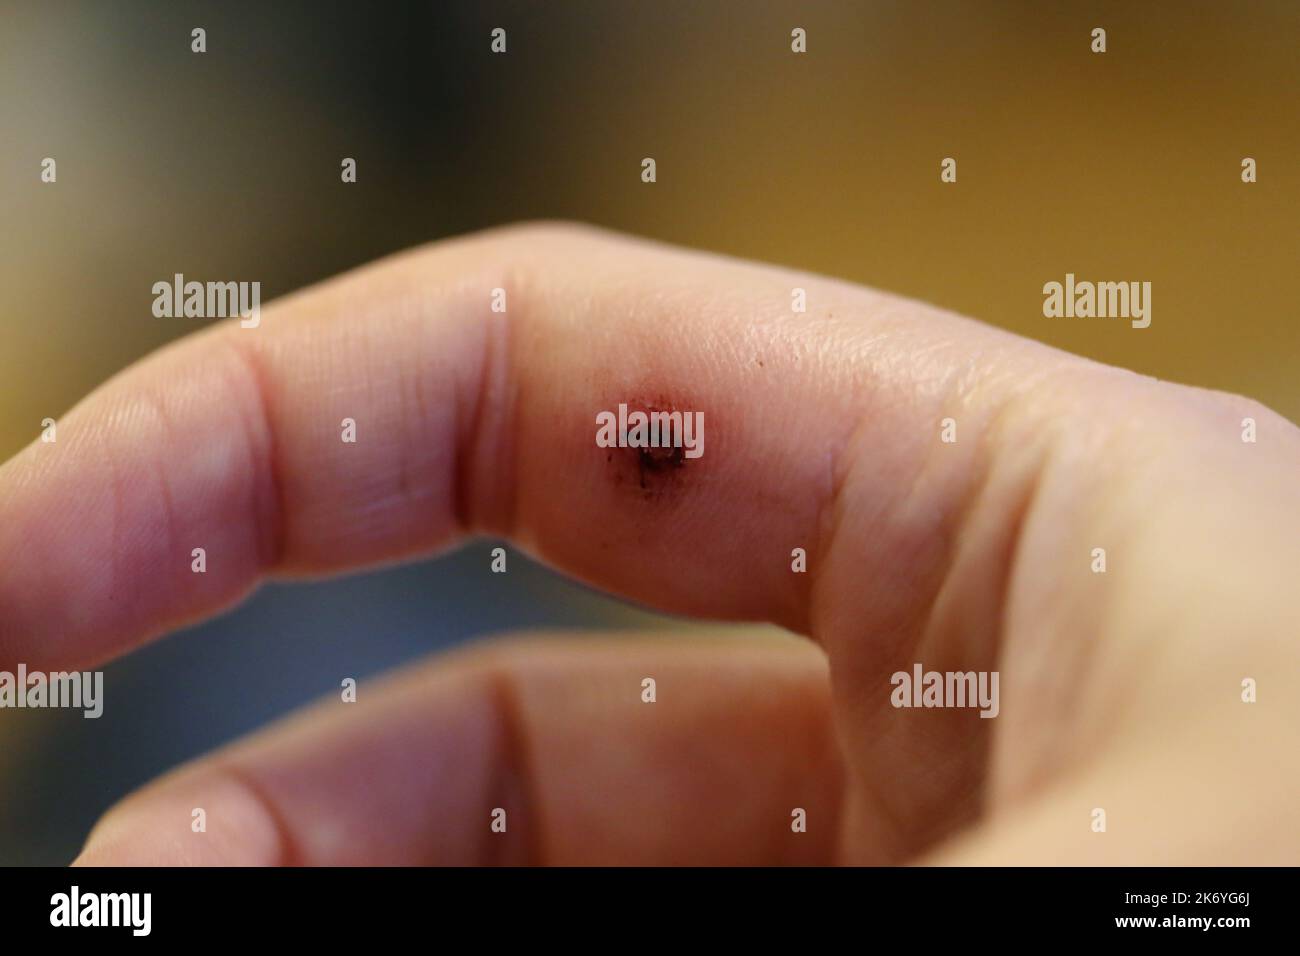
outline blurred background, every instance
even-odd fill
[[[1250,394],[1299,421],[1300,3],[1278,2],[1013,3],[901,2],[758,2],[747,0],[200,3],[0,3],[0,460],[16,452],[95,385],[201,320],[153,318],[151,284],[167,277],[261,280],[263,301],[415,243],[513,220],[559,216],[848,278],[916,296],[1062,348],[1159,377]],[[169,637],[108,667],[105,716],[93,722],[72,711],[0,711],[0,864],[64,864],[106,806],[147,779],[336,687],[475,636],[524,625],[681,626],[578,587],[512,553],[508,576],[490,574],[487,542],[426,562],[329,582],[270,586],[218,620]],[[1042,285],[1069,272],[1085,279],[1152,281],[1153,325],[1139,332],[1121,321],[1044,319]],[[958,159],[957,185],[939,183],[940,159]],[[341,158],[357,159],[358,183],[340,183]],[[507,54],[490,53],[492,28],[507,29]],[[40,182],[42,158],[57,159],[57,184]],[[640,182],[640,161],[656,158],[658,183]],[[1258,161],[1258,183],[1241,183],[1242,158]],[[790,52],[792,28],[807,30],[807,54]],[[1107,53],[1090,52],[1090,31],[1107,29]],[[192,28],[207,30],[207,53],[190,52]]]

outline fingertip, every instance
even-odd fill
[[[244,779],[233,771],[215,766],[168,776],[111,808],[94,827],[72,867],[171,866],[259,866],[286,865],[292,862],[283,834],[268,805]]]

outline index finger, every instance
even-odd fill
[[[819,567],[842,520],[841,491],[854,482],[855,521],[865,523],[882,548],[864,563],[862,581],[886,609],[932,597],[949,538],[978,472],[979,443],[956,444],[934,468],[940,422],[949,413],[977,430],[1033,384],[1088,363],[925,306],[839,282],[562,226],[543,225],[492,231],[398,256],[287,298],[269,308],[256,329],[225,324],[181,340],[120,374],[59,421],[56,443],[35,443],[0,469],[0,662],[80,667],[230,604],[267,574],[323,573],[429,552],[468,532],[504,534],[581,578],[664,609],[725,618],[764,619],[807,632]],[[701,416],[700,457],[598,444],[597,415],[620,407]],[[800,550],[813,573],[791,573]],[[801,290],[809,305],[806,314],[791,309]]]

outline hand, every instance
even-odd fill
[[[0,469],[0,667],[84,668],[233,603],[264,577],[314,575],[426,553],[471,532],[505,535],[547,562],[606,589],[683,615],[768,621],[809,637],[549,639],[475,646],[373,685],[354,706],[333,700],[170,774],[118,805],[93,830],[79,863],[710,863],[935,861],[961,863],[1294,863],[1299,852],[1300,718],[1300,433],[1257,403],[1110,369],[909,301],[843,283],[570,227],[532,224],[444,242],[365,268],[272,305],[256,330],[226,323],[174,344],[119,375],[60,421],[57,444],[35,444]],[[619,405],[703,412],[707,438],[701,458],[648,466],[638,449],[597,447],[594,416]],[[1000,704],[991,720],[972,707],[895,707],[892,674],[924,671],[999,673]],[[207,573],[191,573],[191,548],[206,548]],[[357,420],[357,443],[339,441],[342,418]],[[207,833],[190,831],[193,807],[206,808]],[[791,312],[793,288],[807,290],[808,313]],[[507,811],[506,833],[490,831],[494,808]],[[642,702],[642,678],[655,678],[656,702]],[[496,288],[506,290],[506,313],[488,308]]]

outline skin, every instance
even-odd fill
[[[475,532],[506,536],[539,559],[605,589],[681,615],[771,622],[802,636],[541,638],[482,643],[366,686],[364,707],[327,702],[179,769],[124,800],[93,829],[79,864],[592,863],[1295,863],[1300,856],[1299,660],[1300,432],[1258,403],[1111,369],[914,302],[841,282],[564,225],[538,223],[441,242],[361,269],[268,306],[258,330],[225,323],[179,341],[116,376],[60,420],[57,444],[36,443],[0,468],[0,554],[13,555],[0,579],[0,669],[93,667],[157,635],[225,609],[265,578],[315,576],[430,553]],[[595,447],[595,413],[618,405],[704,411],[705,454],[678,467],[642,468],[631,451]],[[889,675],[918,661],[928,670],[998,670],[1002,708],[994,720],[971,709],[894,709]],[[508,809],[508,833],[488,831],[493,807]],[[338,441],[342,418],[358,420],[357,444]],[[489,311],[491,289],[507,289],[508,314]],[[207,549],[207,574],[190,572],[190,550]],[[190,810],[205,807],[209,832],[192,834]],[[639,700],[644,675],[658,681],[654,707]],[[807,289],[809,312],[791,312],[792,288]],[[1258,680],[1258,703],[1242,703],[1242,679]],[[807,573],[791,572],[791,549],[806,549]],[[807,811],[807,833],[791,832],[792,808]],[[956,420],[957,442],[939,441],[942,419]],[[1241,441],[1244,417],[1256,419],[1258,442]],[[1107,573],[1091,571],[1095,547],[1107,549]],[[1091,830],[1096,807],[1107,810],[1107,832]]]

